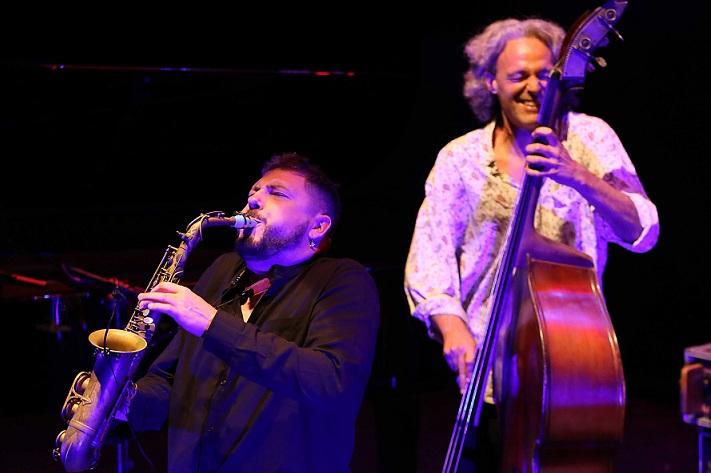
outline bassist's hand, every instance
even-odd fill
[[[432,316],[432,320],[437,328],[442,337],[443,343],[443,354],[450,368],[458,374],[457,381],[461,392],[463,393],[471,376],[476,352],[476,343],[464,320],[456,315],[442,314]]]

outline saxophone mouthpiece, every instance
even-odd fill
[[[235,229],[252,228],[259,224],[260,220],[250,216],[238,213],[231,217],[235,220],[233,225]]]

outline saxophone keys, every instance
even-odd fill
[[[71,420],[78,410],[81,404],[81,400],[78,398],[73,398],[68,400],[63,407],[61,414],[62,419],[67,423]],[[64,433],[67,431],[63,431],[60,435]],[[59,436],[56,438],[59,439]]]
[[[91,374],[87,372],[82,372],[75,378],[74,385],[74,389],[77,394],[83,394],[86,390],[88,386],[89,382],[91,378]]]
[[[61,446],[64,440],[66,434],[66,430],[62,430],[57,436],[55,440],[55,449],[53,449],[52,454],[54,461],[60,461],[61,457]]]

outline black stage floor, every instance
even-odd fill
[[[352,473],[369,473],[394,471],[427,473],[440,471],[451,428],[451,419],[457,406],[456,394],[448,390],[438,390],[407,398],[386,398],[369,395],[363,406],[357,428],[357,443],[352,465]],[[691,473],[696,471],[696,430],[681,421],[677,407],[663,402],[632,398],[628,400],[625,440],[615,462],[615,473]],[[54,437],[62,425],[55,413],[29,413],[0,418],[0,438],[3,446],[0,458],[0,470],[4,473],[30,473],[63,472],[61,466],[53,462],[50,454]],[[155,465],[155,471],[165,471],[165,458],[162,433],[141,434],[143,446]],[[113,447],[106,447],[96,472],[118,472],[116,454]],[[151,471],[147,463],[141,459],[135,444],[131,443],[128,449],[130,458],[135,460],[133,472]],[[18,393],[17,405],[22,406],[21,394]]]

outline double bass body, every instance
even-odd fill
[[[514,324],[510,332],[504,356],[501,403],[503,442],[502,471],[528,473],[596,473],[611,472],[614,450],[622,439],[625,401],[624,377],[617,342],[592,263],[587,256],[536,234],[532,245],[524,251],[523,271],[516,273],[513,293],[516,298]]]

